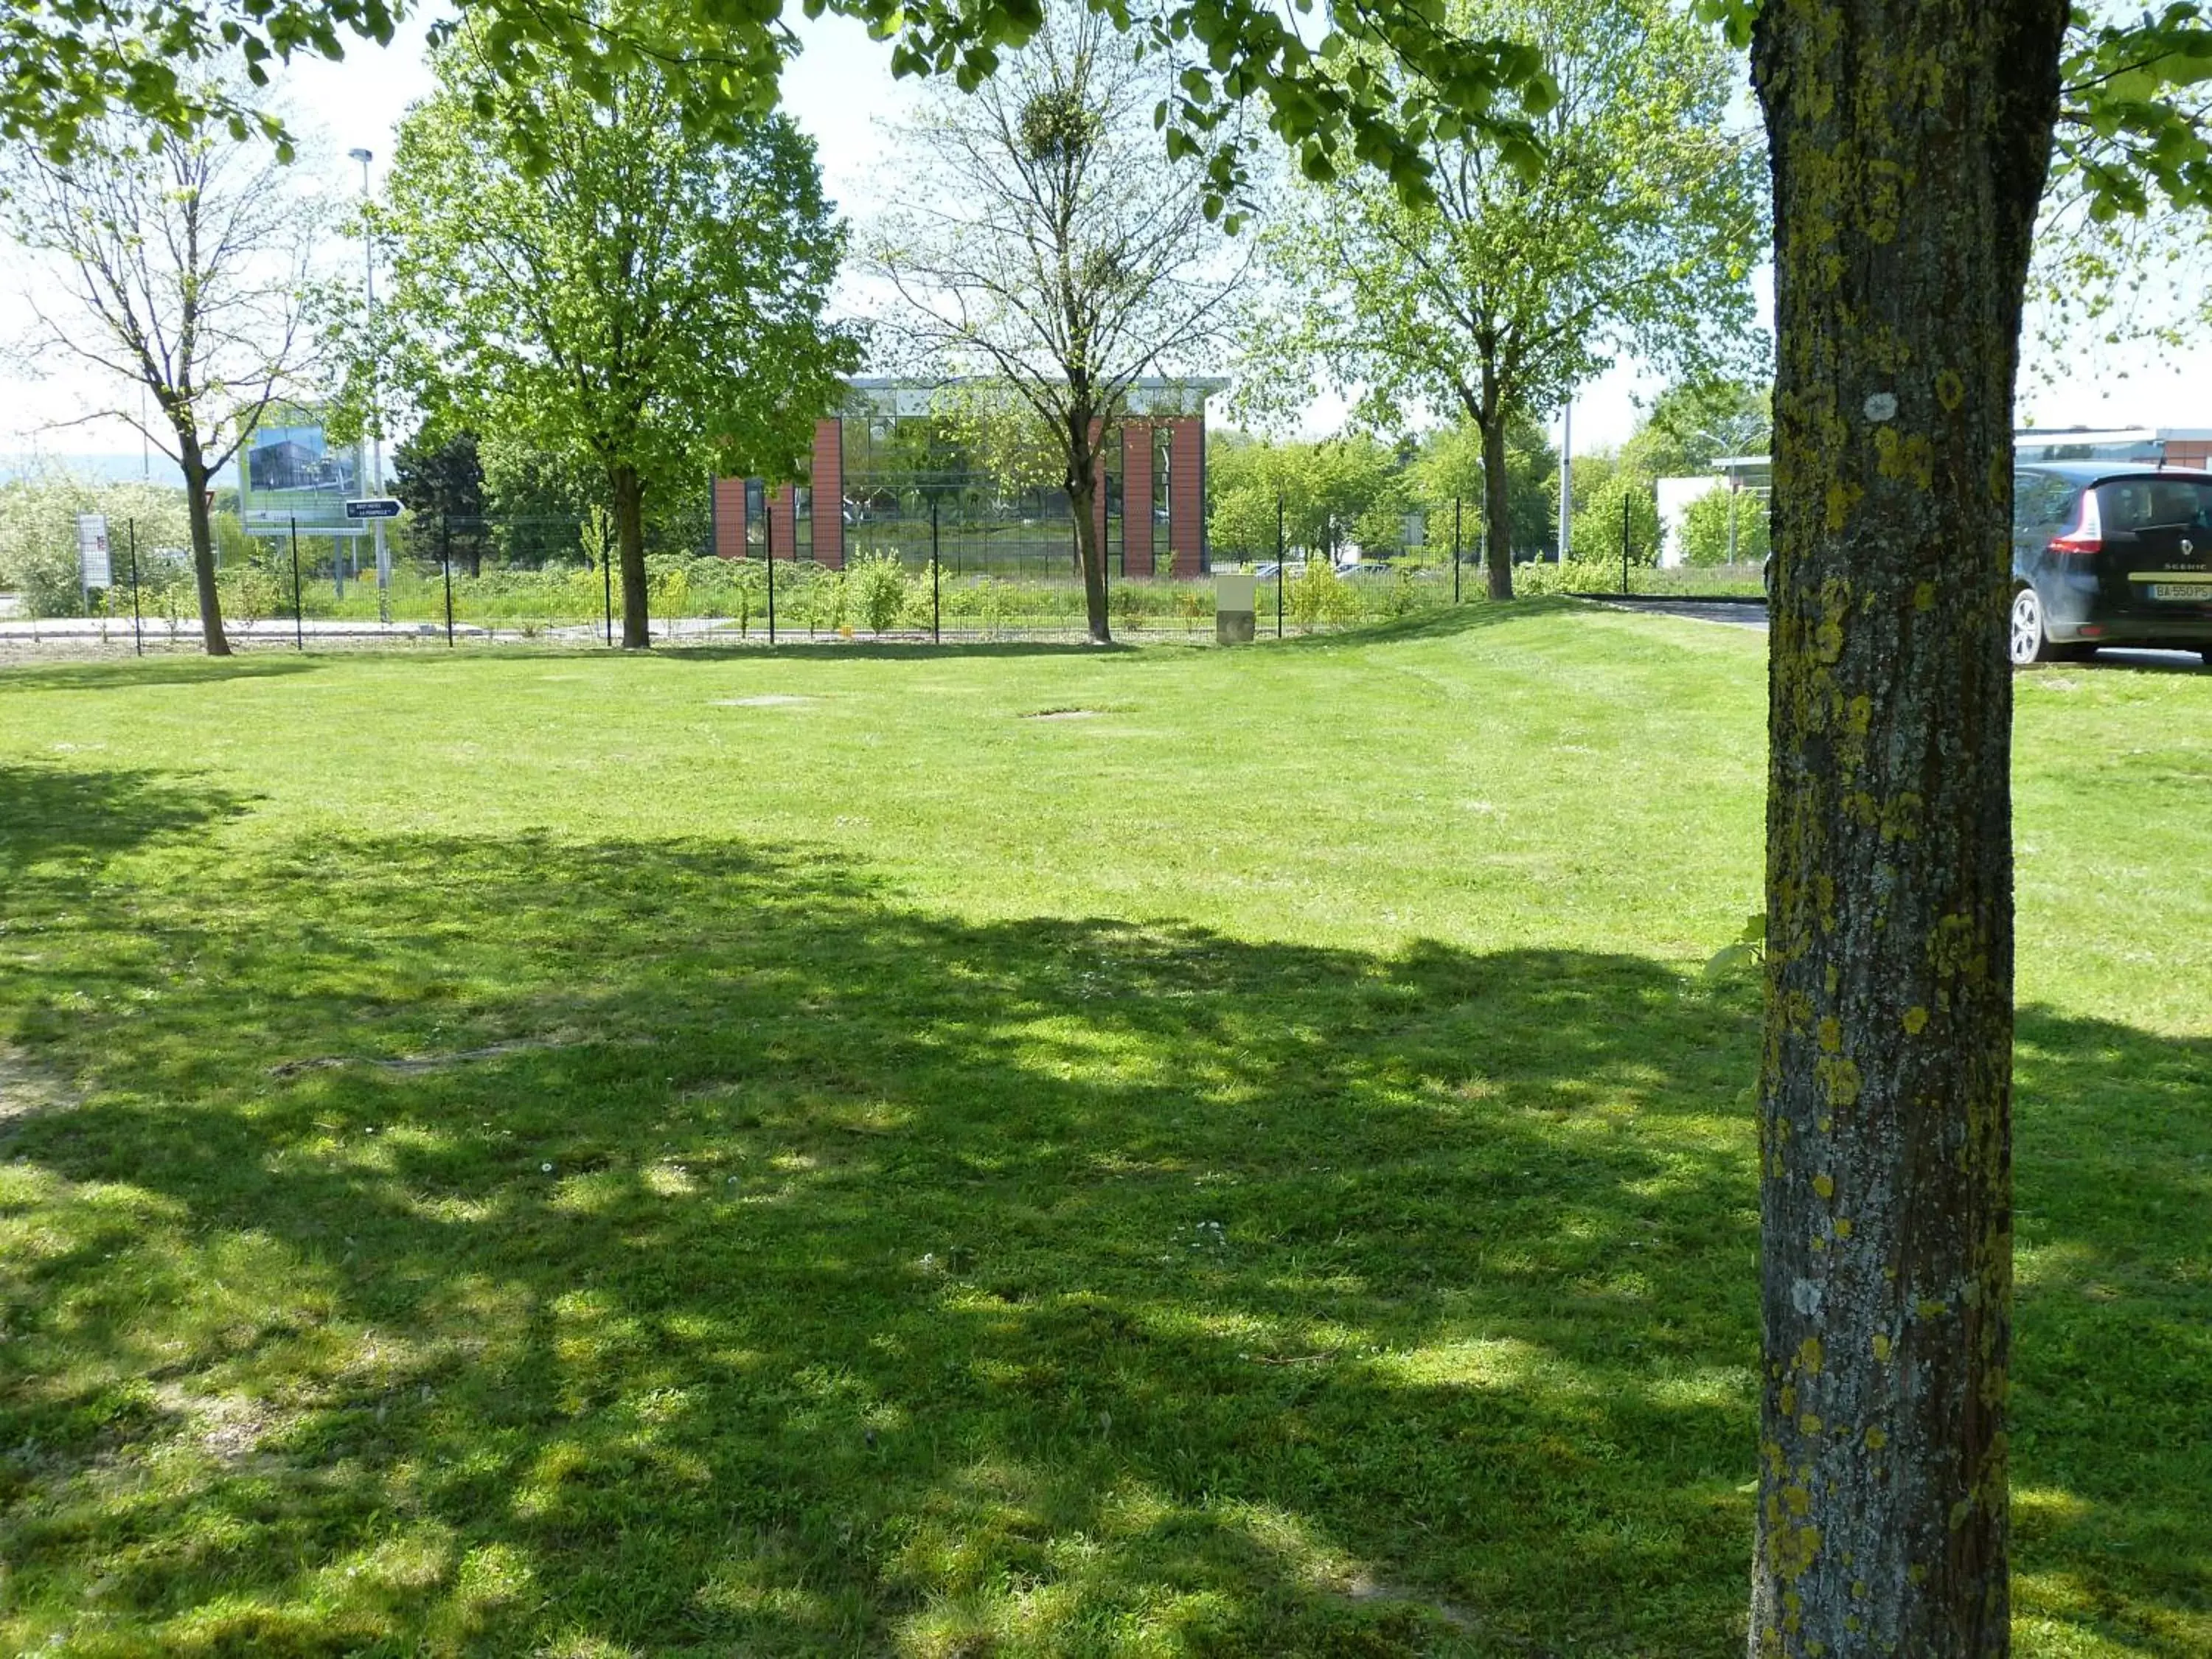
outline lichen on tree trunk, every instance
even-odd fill
[[[2008,774],[2011,686],[2002,630],[2008,591],[2012,392],[2026,261],[2054,121],[2063,0],[1769,1],[1754,31],[1753,73],[1768,123],[1777,216],[1776,592],[1771,631],[1766,1010],[1761,1084],[1763,1367],[1759,1514],[1749,1645],[1753,1655],[1997,1655],[2008,1646],[2005,1399],[2011,1272],[2009,1133],[2013,944]]]

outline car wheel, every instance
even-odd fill
[[[2016,666],[2057,659],[2065,653],[2050,639],[2046,629],[2044,609],[2039,594],[2033,586],[2023,586],[2016,592],[2010,613],[2008,636],[2008,659]]]
[[[2212,668],[2212,642],[2198,647],[2200,656],[2208,668]]]

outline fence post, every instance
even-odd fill
[[[1455,495],[1454,502],[1453,556],[1454,580],[1454,605],[1461,604],[1462,550],[1462,500]]]
[[[764,488],[763,496],[763,538],[764,561],[766,564],[769,638],[772,648],[776,643],[776,631],[773,541],[773,502]]]
[[[931,560],[933,613],[932,630],[933,645],[941,643],[941,613],[939,584],[939,499],[932,495],[932,532]]]
[[[1622,499],[1622,591],[1624,596],[1630,592],[1630,513],[1631,504],[1628,492],[1625,489]]]
[[[135,519],[127,521],[134,630],[134,651],[136,655],[143,656],[142,632],[138,571],[136,556]]]
[[[1284,635],[1285,564],[1286,558],[1285,520],[1284,499],[1279,491],[1277,499],[1278,518],[1277,557],[1277,636],[1279,641]]]
[[[441,515],[441,561],[443,571],[446,621],[449,648],[454,646],[454,628],[451,574],[450,517],[448,514]]]
[[[304,632],[301,580],[296,520],[295,516],[289,520],[290,550],[295,593],[295,648],[304,651]]]
[[[606,646],[612,648],[611,617],[611,566],[603,537],[599,551],[603,576],[604,636]]]

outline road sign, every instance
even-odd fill
[[[82,586],[87,589],[105,589],[113,585],[106,517],[100,514],[78,514],[76,523]]]
[[[347,518],[353,520],[393,518],[403,511],[403,503],[395,498],[367,498],[349,500],[344,503]]]

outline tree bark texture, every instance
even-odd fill
[[[1501,412],[1480,425],[1483,454],[1486,535],[1485,568],[1487,594],[1492,600],[1509,600],[1513,598],[1510,492],[1507,453],[1505,418]]]
[[[232,654],[222,618],[216,574],[211,515],[208,502],[209,472],[197,447],[185,441],[179,467],[184,475],[187,501],[188,531],[191,546],[195,580],[201,617],[204,650],[210,656],[226,657]]]
[[[1067,469],[1066,486],[1074,524],[1078,558],[1085,591],[1088,638],[1092,644],[1104,645],[1111,642],[1106,569],[1106,551],[1096,518],[1100,467],[1108,427],[1079,402],[1069,411],[1066,434]]]
[[[610,469],[621,580],[623,649],[643,649],[650,647],[648,589],[643,544],[643,483],[635,466],[617,465]]]
[[[2011,1284],[2009,1130],[2013,947],[2009,781],[2010,675],[2002,637],[2009,580],[2012,397],[2026,264],[2056,112],[2064,0],[1767,0],[1753,36],[1753,76],[1767,119],[1777,216],[1776,593],[1771,647],[1766,1001],[1761,1082],[1763,1401],[1750,1650],[1753,1656],[1996,1656],[2008,1650],[2006,1393]]]

